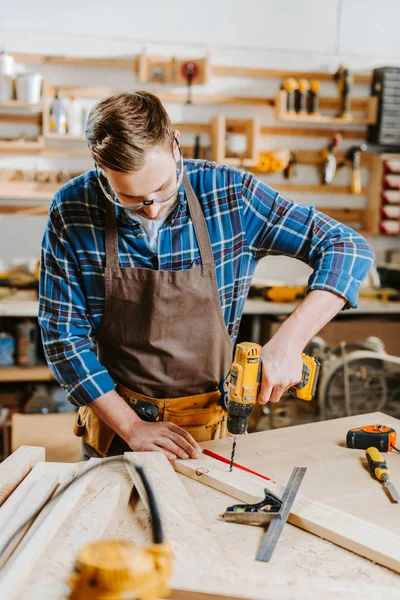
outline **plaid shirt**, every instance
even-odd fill
[[[311,207],[297,204],[285,198],[247,172],[209,162],[186,160],[185,166],[190,181],[203,209],[213,250],[221,307],[229,334],[235,340],[252,277],[258,260],[268,255],[286,255],[307,263],[314,269],[308,283],[308,290],[326,290],[345,298],[348,306],[356,306],[359,285],[367,273],[373,259],[372,251],[364,239],[351,229],[335,221]],[[98,362],[94,346],[97,331],[103,315],[105,254],[104,235],[106,200],[98,185],[94,171],[90,171],[64,185],[52,199],[47,227],[43,237],[39,316],[46,358],[59,383],[64,387],[70,400],[77,406],[82,406],[115,388],[107,369]],[[199,252],[182,184],[176,207],[159,230],[157,253],[153,253],[148,245],[142,226],[128,217],[124,210],[117,207],[120,266],[167,270],[185,270],[200,264]]]

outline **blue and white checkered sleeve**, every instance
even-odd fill
[[[87,315],[86,301],[82,286],[77,259],[68,235],[68,229],[63,222],[58,210],[56,196],[53,200],[42,244],[39,307],[39,320],[46,359],[57,380],[65,390],[71,402],[78,406],[83,406],[114,388],[114,383],[107,371],[99,362],[95,353],[92,349],[92,331]]]
[[[244,225],[250,249],[257,260],[268,255],[285,255],[303,261],[312,267],[313,271],[308,282],[307,292],[314,290],[326,290],[342,297],[347,301],[345,308],[357,307],[358,291],[361,283],[366,276],[374,258],[374,254],[365,239],[352,229],[338,222],[312,207],[295,203],[285,198],[249,173],[244,173],[243,178],[243,187],[242,192]]]

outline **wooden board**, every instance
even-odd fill
[[[13,491],[37,463],[45,460],[45,449],[41,447],[37,447],[21,446],[18,450],[0,464],[0,506],[4,503]]]
[[[39,443],[45,448],[47,460],[51,461],[68,462],[72,463],[80,460],[81,450],[81,439],[73,435],[73,428],[76,417],[76,413],[73,412],[69,413],[59,413],[43,415],[37,414],[27,414],[13,413],[11,420],[12,425],[11,446],[12,451],[19,447],[23,441],[32,445]]]
[[[124,454],[128,462],[127,467],[137,488],[142,500],[146,502],[146,496],[142,488],[141,481],[136,472],[129,464],[142,466],[153,488],[159,508],[165,535],[173,545],[177,566],[173,580],[173,586],[179,588],[179,581],[185,569],[200,569],[210,572],[215,571],[215,565],[219,564],[222,569],[225,563],[224,554],[216,539],[207,528],[192,499],[179,479],[164,454],[157,452],[150,453],[137,452]],[[180,568],[184,567],[181,574]]]
[[[9,546],[5,550],[0,550],[0,567],[2,567],[14,549],[25,534],[41,509],[54,492],[63,479],[69,475],[74,469],[74,465],[70,464],[63,464],[59,465],[49,462],[40,462],[35,466],[0,508],[0,549],[4,546],[9,538],[23,523],[27,522],[25,527],[16,535]],[[29,515],[34,515],[30,520]]]
[[[123,464],[112,463],[108,465],[108,461],[102,461],[100,468],[96,470],[84,493],[78,501],[52,541],[40,558],[18,593],[18,600],[66,600],[66,583],[72,570],[79,551],[87,544],[101,539],[115,537],[115,525],[124,519],[132,488],[132,482]],[[132,512],[132,521],[138,517]]]
[[[22,541],[18,550],[10,559],[0,575],[0,598],[17,598],[19,590],[35,565],[72,510],[86,488],[93,475],[92,471],[64,490],[62,485],[54,497],[54,501],[43,509]],[[83,470],[88,469],[99,461],[99,459],[90,459]]]
[[[312,500],[302,495],[298,495],[291,514],[289,518],[289,522],[369,559],[400,573],[400,535],[394,532],[323,503]],[[224,464],[204,456],[196,461],[176,461],[175,468],[180,472],[196,480],[204,483],[245,502],[254,502],[263,497],[264,481],[241,471],[229,472]],[[271,482],[266,485],[272,492],[282,495],[283,486]],[[296,453],[292,451],[292,466],[303,466]],[[329,477],[329,467],[324,464],[325,480]],[[206,445],[215,450],[216,443]],[[319,482],[320,489],[324,489],[323,485]],[[236,459],[243,465],[243,460]],[[309,435],[309,440],[314,438]],[[274,475],[270,472],[269,476]]]

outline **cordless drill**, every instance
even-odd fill
[[[226,384],[227,403],[226,403],[228,415],[227,426],[229,433],[233,436],[241,435],[247,432],[249,419],[253,407],[256,403],[260,387],[262,374],[261,361],[261,347],[258,343],[243,342],[236,345],[234,358]],[[318,360],[304,353],[302,353],[303,366],[302,381],[287,391],[298,398],[308,401],[313,400],[320,368],[320,364]],[[231,459],[230,470],[232,470],[236,446],[236,441],[234,436]]]

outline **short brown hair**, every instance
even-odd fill
[[[173,133],[171,121],[164,107],[158,97],[148,92],[141,91],[119,93],[104,99],[95,105],[91,110],[88,117],[86,128],[86,137],[90,152],[94,160],[99,166],[122,172],[136,171],[143,167],[146,150],[158,146],[172,147],[173,141]]]

